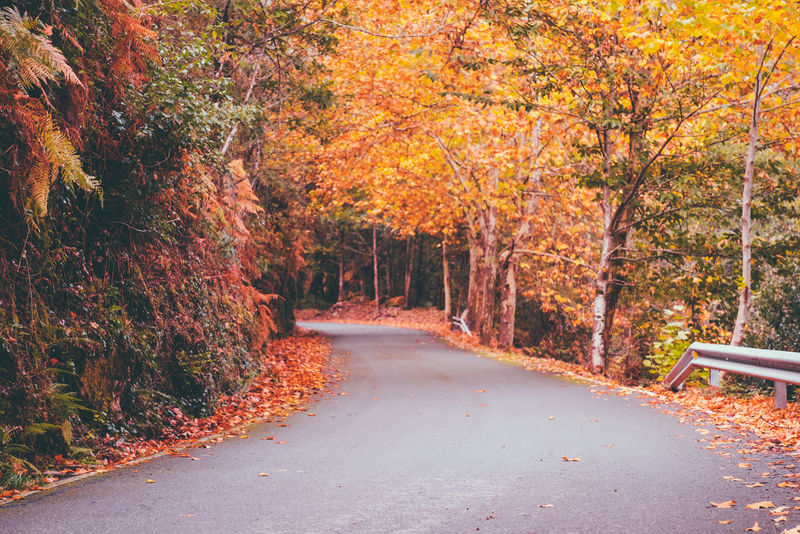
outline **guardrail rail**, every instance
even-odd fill
[[[703,367],[710,370],[710,385],[719,387],[720,372],[730,372],[763,378],[774,381],[775,408],[787,408],[787,396],[786,387],[787,383],[800,384],[800,353],[696,342],[691,344],[668,374],[663,380],[664,384],[674,390],[680,389],[684,382],[694,369]]]

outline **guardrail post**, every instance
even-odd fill
[[[778,381],[774,381],[774,401],[776,409],[783,409],[787,408],[788,404],[787,399],[787,386],[786,382]]]
[[[714,369],[709,369],[709,384],[710,386],[719,388],[721,383],[721,371]]]

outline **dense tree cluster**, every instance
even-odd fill
[[[0,7],[0,392],[0,484],[8,484],[47,455],[81,456],[97,441],[160,434],[174,413],[208,414],[220,395],[238,390],[272,362],[264,354],[269,339],[293,328],[293,306],[329,306],[359,297],[374,301],[378,315],[395,306],[440,306],[448,316],[462,314],[484,343],[582,362],[591,369],[631,381],[654,379],[694,339],[799,349],[797,167],[799,27],[792,2],[626,1],[510,0],[412,2],[349,0],[178,0],[173,2],[21,0]]]

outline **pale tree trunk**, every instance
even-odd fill
[[[762,72],[760,68],[756,78],[746,157],[742,201],[741,227],[742,241],[742,286],[739,293],[738,311],[730,344],[738,347],[742,342],[752,306],[751,273],[752,220],[751,213],[753,182],[755,170],[755,161],[759,136],[759,123],[763,90],[762,83]],[[766,52],[764,45],[757,46],[757,52],[759,65],[763,65]]]
[[[376,315],[380,315],[381,311],[379,293],[379,271],[378,264],[377,241],[377,232],[376,225],[372,224],[372,240],[373,248],[372,246],[373,260],[374,286]]]
[[[610,132],[606,129],[602,135],[602,144],[604,160],[603,173],[605,181],[602,191],[601,207],[603,216],[603,231],[601,253],[595,276],[595,296],[592,309],[593,319],[593,325],[589,356],[591,371],[600,374],[604,369],[607,349],[607,328],[608,294],[612,277],[612,255],[614,251],[614,238],[612,226],[613,212],[611,202],[611,191],[608,185],[611,172],[611,147]]]
[[[518,255],[512,254],[508,260],[504,273],[501,290],[500,318],[498,340],[498,347],[501,349],[508,349],[513,348],[515,324],[515,318],[517,295],[517,288],[516,277],[518,265]]]
[[[595,297],[593,305],[593,325],[589,358],[592,371],[599,374],[604,370],[606,351],[606,342],[607,298],[610,284],[611,266],[611,257],[613,250],[613,238],[611,230],[611,208],[609,200],[610,192],[608,187],[604,185],[602,205],[604,224],[601,253],[600,260],[598,264],[595,279]]]
[[[518,252],[524,240],[530,237],[533,230],[533,217],[538,208],[538,193],[542,190],[541,169],[536,167],[531,174],[531,186],[533,191],[527,193],[528,197],[525,201],[521,211],[520,220],[515,231],[509,250],[501,256],[500,265],[504,266],[501,290],[500,317],[498,339],[498,347],[502,349],[509,349],[513,347],[515,331],[517,294],[517,272],[519,264],[519,257]],[[541,151],[541,119],[539,119],[532,133],[531,143],[537,156]],[[522,183],[522,173],[526,171],[522,167],[522,161],[517,161],[518,183]],[[525,134],[519,134],[520,150],[526,142]]]
[[[446,239],[442,239],[442,255],[443,277],[444,307],[444,312],[448,325],[452,317],[452,300],[451,291],[450,270],[447,252],[447,244]]]

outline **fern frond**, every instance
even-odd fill
[[[38,216],[42,216],[47,213],[49,192],[51,185],[51,180],[52,174],[49,163],[44,159],[39,159],[32,168],[28,177],[28,184],[29,204],[33,212]]]
[[[16,7],[7,7],[0,10],[0,49],[8,58],[7,64],[9,72],[16,80],[18,85],[26,94],[34,87],[41,87],[42,83],[57,80],[60,74],[68,84],[84,87],[68,63],[62,52],[45,37],[31,32],[41,24],[38,20],[20,14]]]

